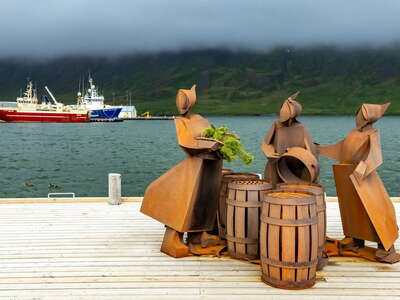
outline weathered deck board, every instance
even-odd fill
[[[289,291],[271,288],[260,281],[260,271],[257,265],[227,258],[191,257],[180,259],[172,259],[159,252],[163,231],[163,225],[139,213],[140,203],[129,202],[118,206],[110,206],[105,203],[38,203],[0,204],[0,299],[43,299],[48,300],[73,299],[92,300],[139,299],[196,299],[209,300],[220,299],[240,300],[255,299],[348,299],[361,296],[365,299],[400,299],[400,263],[395,265],[378,264],[354,258],[332,258],[329,265],[323,271],[318,273],[318,281],[314,288],[301,291]],[[340,218],[337,203],[332,202],[328,204],[328,235],[334,237],[342,237]],[[400,203],[395,203],[398,214],[400,216]],[[396,245],[399,250],[399,240]]]

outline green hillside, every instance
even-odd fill
[[[198,84],[198,101],[196,111],[209,114],[267,114],[276,112],[282,100],[299,89],[302,93],[298,99],[303,105],[303,114],[353,114],[360,103],[376,103],[393,102],[387,114],[400,114],[400,46],[394,46],[389,48],[341,50],[330,47],[324,47],[304,49],[279,49],[266,53],[234,52],[222,50],[187,51],[178,53],[144,54],[119,57],[66,57],[49,60],[31,60],[4,59],[0,60],[0,101],[13,101],[29,77],[40,87],[47,85],[63,103],[74,103],[79,79],[91,72],[110,104],[128,104],[127,93],[131,94],[132,104],[136,105],[139,112],[149,111],[153,114],[176,114],[175,95],[178,88],[190,88],[193,83]],[[43,92],[39,87],[39,93]]]

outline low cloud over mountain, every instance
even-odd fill
[[[200,0],[196,1],[170,0],[73,0],[65,1],[43,0],[38,1],[24,0],[3,0],[0,7],[0,35],[1,39],[0,56],[26,56],[49,57],[64,55],[87,54],[98,54],[115,55],[136,52],[151,52],[212,48],[224,48],[263,51],[279,46],[292,46],[299,47],[317,45],[356,46],[385,46],[397,42],[400,37],[400,1],[396,0],[376,1],[372,0],[341,0],[331,1],[295,0],[229,0]]]

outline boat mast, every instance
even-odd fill
[[[48,92],[52,99],[55,103],[57,105],[59,105],[59,103],[58,103],[53,95],[47,86],[45,86],[46,91]]]

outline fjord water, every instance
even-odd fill
[[[177,145],[173,121],[126,121],[121,123],[89,123],[85,124],[39,123],[0,123],[0,198],[19,197],[46,197],[49,192],[74,192],[78,196],[106,196],[108,192],[107,173],[120,173],[122,177],[122,192],[124,196],[141,196],[148,184],[185,157],[184,153]],[[276,116],[211,116],[207,120],[217,125],[225,125],[239,134],[247,150],[256,156],[254,162],[248,166],[244,166],[238,161],[231,163],[225,163],[223,167],[241,171],[263,173],[266,160],[260,149],[261,142]],[[384,163],[378,170],[391,196],[399,196],[400,166],[400,116],[386,116],[374,125],[380,129],[384,159]],[[354,116],[302,116],[298,119],[307,126],[315,142],[325,145],[335,143],[344,137],[354,126]],[[333,161],[321,157],[321,183],[325,186],[328,195],[335,195],[335,190],[332,175],[331,165]],[[49,188],[50,183],[58,186],[58,188]]]

